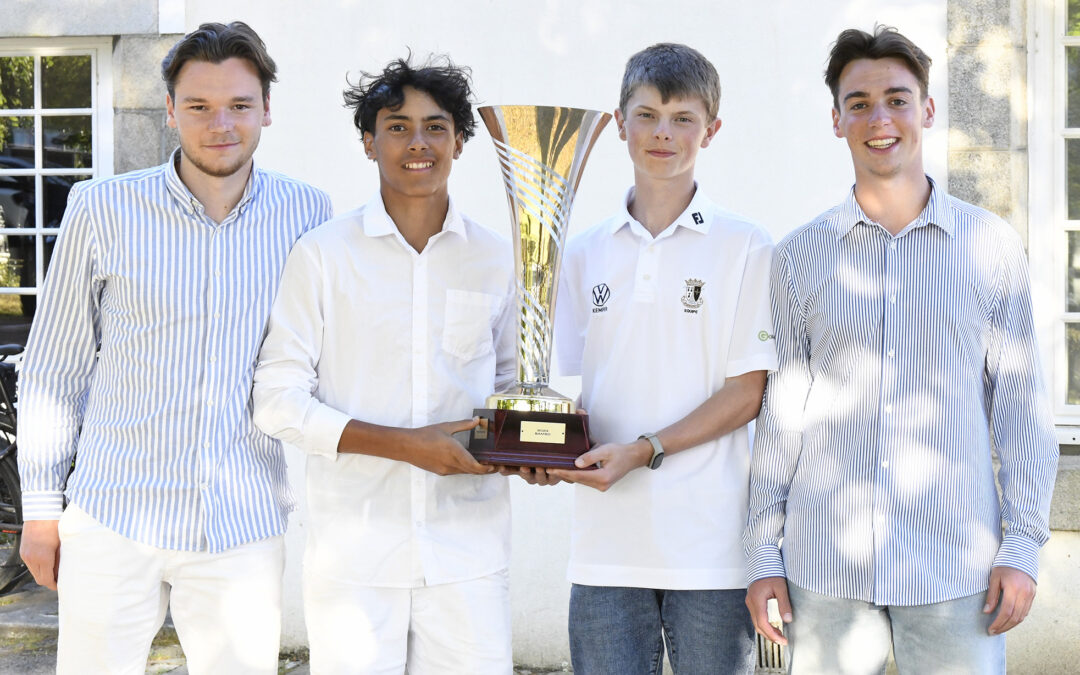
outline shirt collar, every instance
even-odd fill
[[[172,154],[166,165],[165,181],[167,189],[185,211],[195,214],[202,215],[205,210],[203,204],[194,196],[181,179],[178,172],[181,149],[177,148]],[[252,158],[251,172],[240,199],[230,215],[234,212],[242,214],[257,193],[259,184],[261,180],[261,174]]]
[[[366,235],[372,237],[400,234],[399,230],[387,212],[380,192],[377,191],[364,208],[363,227]],[[467,241],[467,232],[462,215],[456,208],[452,198],[449,197],[447,213],[443,223],[441,232],[451,232],[460,236]]]
[[[677,227],[684,227],[704,234],[708,232],[712,223],[712,204],[700,189],[695,180],[694,187],[695,191],[690,203],[684,210],[664,232],[673,231]],[[639,228],[645,232],[644,226],[637,222],[629,212],[628,205],[634,193],[634,187],[630,187],[626,192],[619,215],[611,224],[610,233],[614,234],[624,227],[629,226],[633,229]],[[631,224],[637,224],[636,228]]]
[[[947,195],[940,190],[933,179],[927,176],[931,191],[927,204],[915,220],[905,226],[904,231],[930,225],[935,225],[951,237],[954,231],[954,225],[948,208]],[[853,185],[840,211],[840,217],[836,225],[837,238],[841,239],[859,223],[876,225],[876,222],[869,218],[861,208],[855,197]]]

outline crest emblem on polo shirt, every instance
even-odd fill
[[[596,313],[608,311],[606,305],[611,295],[611,291],[606,283],[600,283],[592,288],[591,294],[594,307],[592,311]]]
[[[685,292],[682,297],[682,303],[687,310],[692,310],[696,311],[703,303],[702,293],[705,282],[698,279],[691,278],[686,280]]]

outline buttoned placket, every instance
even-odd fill
[[[899,250],[904,238],[892,235],[879,226],[874,234],[882,240],[884,250],[881,274],[882,282],[881,292],[883,312],[880,361],[881,367],[877,444],[875,455],[873,504],[874,562],[873,596],[877,600],[883,591],[880,581],[886,578],[886,557],[883,551],[887,545],[889,534],[888,515],[882,506],[891,492],[890,485],[892,481],[889,462],[893,449],[898,382],[896,357],[897,339],[901,329],[899,311],[901,299]]]
[[[635,269],[633,298],[635,302],[651,303],[656,301],[658,284],[659,245],[658,240],[651,237],[638,235],[638,254]]]
[[[414,429],[428,425],[428,413],[429,375],[430,370],[428,342],[431,338],[429,320],[429,252],[434,242],[433,237],[422,252],[418,253],[410,246],[405,245],[412,259],[412,325],[411,344],[412,404],[411,424]],[[424,578],[423,560],[430,557],[426,535],[427,471],[410,464],[410,513],[413,520],[412,578],[419,580]]]
[[[204,539],[212,550],[215,542],[209,541],[215,529],[212,524],[217,515],[217,506],[214,502],[211,487],[215,479],[215,471],[224,450],[214,440],[218,437],[215,433],[230,384],[228,374],[222,372],[223,362],[219,356],[223,348],[227,321],[221,319],[226,313],[227,296],[226,269],[229,234],[235,230],[242,209],[233,210],[220,224],[207,217],[201,208],[196,211],[201,235],[205,235],[206,247],[205,286],[203,314],[214,318],[206,323],[202,354],[203,410],[200,445],[196,470],[203,513]]]

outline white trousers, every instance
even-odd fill
[[[512,672],[511,633],[508,571],[503,571],[478,579],[455,583],[413,588],[382,588],[343,583],[305,572],[303,586],[311,671],[313,675],[375,674],[382,675],[402,675],[407,669],[408,675],[507,675]]]
[[[192,674],[277,674],[285,539],[280,536],[240,546],[221,553],[171,551],[138,543],[106,528],[76,506],[70,504],[60,519],[59,614],[58,675],[98,673],[142,675],[145,671],[149,649],[171,603],[172,619]]]

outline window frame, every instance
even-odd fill
[[[46,227],[44,220],[44,181],[47,176],[81,174],[96,178],[114,175],[113,92],[112,65],[113,38],[67,38],[0,38],[0,57],[30,56],[35,58],[34,109],[15,109],[0,111],[5,116],[19,116],[32,117],[34,121],[34,147],[35,165],[33,169],[5,171],[6,175],[33,175],[35,190],[35,226],[28,228],[5,228],[4,235],[21,236],[33,236],[36,249],[34,287],[0,287],[0,295],[39,295],[44,276],[44,238],[59,232],[59,227]],[[42,94],[40,58],[51,56],[70,56],[89,55],[91,60],[91,103],[90,107],[91,151],[91,167],[89,171],[65,168],[44,168],[43,117],[85,114],[86,108],[66,109],[44,109],[40,107]]]

